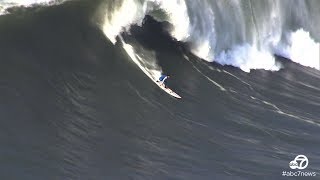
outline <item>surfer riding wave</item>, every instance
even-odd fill
[[[160,86],[164,85],[165,88],[167,88],[167,79],[171,77],[168,75],[161,75],[159,79],[158,78],[157,82],[160,82]]]

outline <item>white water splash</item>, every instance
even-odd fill
[[[149,13],[154,10],[159,9],[163,10],[169,18],[168,20],[173,26],[173,30],[169,33],[175,38],[179,41],[186,39],[189,35],[189,21],[186,4],[183,0],[169,0],[171,1],[163,0],[147,0],[142,4],[134,0],[125,0],[120,6],[119,8],[112,10],[114,11],[110,14],[109,10],[106,14],[103,26],[103,30],[106,35],[111,42],[114,43],[116,42],[116,37],[123,31],[128,30],[129,27],[134,24],[141,25],[144,17]]]
[[[169,21],[173,26],[174,27],[171,33],[171,35],[179,41],[182,41],[189,37],[189,30],[190,22],[186,4],[184,0],[150,0],[166,12],[166,13],[169,17]]]
[[[54,1],[52,0],[2,0],[2,3],[14,3],[22,5],[28,5],[40,3],[48,3]]]
[[[276,46],[275,51],[276,54],[287,58],[304,66],[315,68],[319,70],[320,70],[320,56],[319,58],[320,50],[320,44],[316,42],[311,38],[310,34],[302,29],[300,29],[295,32],[287,33],[287,38],[289,39],[289,43],[287,44],[280,43]]]
[[[124,49],[131,59],[147,76],[154,81],[160,77],[162,72],[160,67],[158,66],[156,62],[155,55],[151,52],[143,51],[145,52],[139,53],[134,49],[134,47],[129,44],[125,43],[121,37],[120,38],[123,45],[123,49]],[[150,55],[145,55],[148,54]]]
[[[22,6],[27,7],[35,5],[50,5],[57,4],[63,2],[62,0],[59,1],[55,0],[1,0],[0,3],[0,15],[7,14],[7,9],[10,8],[17,6]]]
[[[116,38],[122,31],[127,30],[133,24],[141,24],[143,19],[147,14],[160,9],[165,12],[168,17],[167,21],[174,27],[170,34],[179,41],[187,41],[191,43],[192,47],[190,51],[197,56],[209,62],[215,61],[223,65],[231,65],[239,68],[246,72],[250,72],[251,69],[262,69],[276,71],[282,67],[280,63],[275,60],[274,54],[283,56],[302,65],[320,69],[319,58],[319,44],[311,38],[309,33],[303,30],[299,30],[295,32],[287,33],[287,38],[289,42],[284,42],[281,38],[285,32],[282,25],[286,19],[280,17],[281,11],[281,3],[274,3],[271,7],[269,16],[263,19],[258,29],[259,35],[253,35],[253,41],[252,43],[246,33],[250,28],[241,25],[239,30],[234,32],[235,37],[240,34],[244,39],[248,39],[248,42],[243,42],[236,44],[230,39],[226,38],[226,42],[230,41],[230,45],[224,42],[225,51],[219,52],[214,51],[221,42],[217,42],[215,27],[215,16],[213,11],[209,5],[205,3],[206,7],[198,6],[200,1],[186,1],[189,3],[193,2],[193,6],[188,8],[199,7],[202,11],[193,8],[193,13],[197,13],[195,17],[189,17],[187,5],[185,0],[147,0],[143,2],[135,0],[126,0],[117,8],[105,15],[105,21],[103,27],[103,31],[113,44],[116,42]],[[231,8],[237,14],[229,17],[235,17],[237,22],[245,22],[243,10],[240,6],[240,1],[234,0],[227,7]],[[235,24],[231,23],[226,25],[232,28]],[[219,2],[219,8],[225,8]]]
[[[192,49],[191,50],[192,53],[200,58],[205,60],[209,62],[212,62],[213,60],[213,56],[211,54],[212,50],[211,52],[211,47],[209,41],[210,40],[206,40],[206,41],[201,44],[201,45],[196,47]]]
[[[105,16],[105,20],[103,26],[103,30],[105,34],[112,43],[115,44],[116,42],[116,38],[123,30],[127,30],[130,26],[132,24],[140,24],[142,21],[145,14],[141,6],[137,5],[134,0],[126,0],[124,4],[123,2],[120,7],[117,9],[115,9],[110,18],[108,13]]]
[[[231,65],[237,67],[246,72],[250,72],[251,69],[263,69],[267,70],[276,71],[280,69],[281,65],[275,61],[275,59],[273,55],[268,51],[260,51],[255,47],[248,44],[245,44],[240,46],[236,46],[230,50],[221,52],[215,61],[223,65]]]

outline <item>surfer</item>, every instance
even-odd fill
[[[167,83],[166,82],[169,77],[170,79],[170,76],[168,75],[161,75],[159,79],[158,78],[157,82],[160,82],[160,86],[163,85],[164,85],[165,88],[167,88]]]
[[[167,86],[167,79],[171,77],[168,75],[161,75],[159,79],[155,81],[157,82],[155,83],[157,83],[159,87],[172,96],[176,98],[181,99],[181,96],[180,96],[169,88]]]

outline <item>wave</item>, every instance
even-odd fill
[[[132,60],[148,77],[152,79],[156,79],[161,76],[162,71],[160,66],[157,65],[157,62],[155,57],[155,53],[152,51],[148,51],[144,49],[141,46],[138,50],[138,45],[134,46],[134,47],[131,45],[127,43],[121,38],[122,48],[123,46],[123,48]]]
[[[173,24],[173,28],[171,32],[172,36],[178,40],[182,40],[186,39],[189,35],[189,23],[186,4],[185,6],[184,1],[176,0],[171,1],[151,0],[147,0],[141,3],[135,0],[127,0],[123,1],[112,2],[115,4],[108,4],[107,6],[115,7],[110,11],[106,12],[104,24],[103,29],[107,37],[114,43],[116,42],[116,36],[120,34],[124,30],[128,30],[132,24],[141,24],[145,16],[149,14],[159,20],[166,20]],[[160,12],[160,15],[156,15],[156,10],[163,10],[163,13]],[[163,16],[168,17],[163,19]]]
[[[275,51],[276,54],[287,58],[302,65],[314,68],[319,70],[320,68],[320,44],[315,42],[311,37],[309,32],[304,31],[303,29],[302,29],[297,30],[297,31],[289,33],[286,34],[286,38],[288,39],[288,43],[280,43],[276,46]]]
[[[8,14],[10,9],[10,8],[17,7],[21,7],[21,6],[25,7],[29,7],[37,5],[46,6],[50,5],[59,4],[65,1],[66,0],[4,0],[0,2],[0,15]]]
[[[216,1],[178,0],[169,1],[159,0],[147,0],[143,1],[133,0],[120,1],[106,2],[106,11],[104,19],[103,28],[104,33],[112,43],[116,43],[116,37],[124,31],[128,31],[132,25],[141,25],[146,15],[150,15],[155,19],[161,22],[165,21],[170,23],[173,28],[166,29],[174,39],[178,41],[189,43],[190,51],[195,55],[202,59],[210,62],[214,61],[223,65],[231,65],[237,67],[249,73],[251,69],[262,69],[276,71],[282,67],[280,63],[276,61],[274,55],[283,56],[303,65],[319,69],[319,47],[319,43],[315,42],[316,32],[320,30],[316,28],[317,21],[312,19],[317,12],[313,4],[305,1],[299,1],[299,9],[290,1],[266,1],[262,2],[248,1],[245,2],[237,0],[229,1]],[[308,21],[313,23],[304,23]]]
[[[319,159],[319,150],[315,144],[319,144],[319,139],[320,71],[299,66],[286,60],[280,61],[286,69],[278,73],[268,72],[258,70],[249,75],[236,68],[213,65],[194,56],[196,52],[214,57],[219,63],[234,64],[247,71],[254,66],[272,66],[280,57],[270,64],[246,65],[248,58],[264,60],[265,55],[271,59],[280,42],[290,51],[301,48],[293,43],[302,38],[312,47],[318,43],[309,40],[315,37],[315,31],[307,28],[288,28],[281,25],[283,21],[275,15],[275,20],[265,19],[274,22],[274,27],[267,26],[263,29],[257,22],[255,26],[241,25],[242,21],[252,25],[251,12],[243,12],[242,16],[238,14],[244,5],[235,0],[217,1],[212,5],[204,1],[213,8],[214,16],[201,17],[202,11],[191,11],[189,2],[185,1],[189,18],[188,36],[179,41],[174,40],[173,23],[157,22],[171,20],[163,11],[152,11],[141,23],[142,27],[129,25],[130,31],[120,33],[126,29],[119,29],[119,34],[115,36],[115,46],[96,25],[102,9],[106,10],[110,9],[107,19],[111,21],[115,11],[129,1],[107,0],[114,3],[100,6],[102,1],[76,0],[55,7],[29,8],[24,11],[1,16],[0,34],[1,74],[0,84],[1,102],[1,122],[2,152],[10,163],[1,168],[1,175],[7,179],[82,179],[148,179],[257,179],[261,177],[279,178],[279,170],[286,168],[289,161],[294,158],[293,153],[308,150],[308,158],[313,160],[309,170],[319,173],[319,164],[313,163]],[[183,100],[177,100],[169,96],[148,79],[157,77],[162,70],[173,76],[168,83],[169,87],[182,96]],[[195,19],[201,25],[201,18],[214,18],[213,25],[195,26]],[[228,11],[237,12],[228,16],[219,11],[220,6],[226,6]],[[253,3],[254,15],[259,10]],[[119,19],[119,25],[129,19]],[[260,22],[260,18],[256,14],[255,21]],[[214,25],[214,30],[205,27]],[[226,21],[231,29],[226,29]],[[227,6],[224,2],[232,3]],[[261,31],[254,31],[255,27]],[[269,37],[267,32],[272,32]]]

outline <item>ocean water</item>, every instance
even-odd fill
[[[308,157],[309,163],[304,172],[315,172],[317,176],[306,179],[317,179],[320,174],[319,144],[320,140],[320,117],[319,24],[318,20],[319,15],[319,1],[203,1],[117,0],[113,1],[93,0],[65,1],[48,1],[23,3],[15,0],[13,5],[7,6],[8,2],[2,1],[3,13],[0,17],[0,154],[0,179],[187,179],[295,179],[281,175],[283,171],[297,171],[290,168],[289,164],[297,155],[302,154]],[[182,96],[181,100],[171,97],[154,84],[150,78],[157,78],[161,73],[170,74],[168,86]]]

